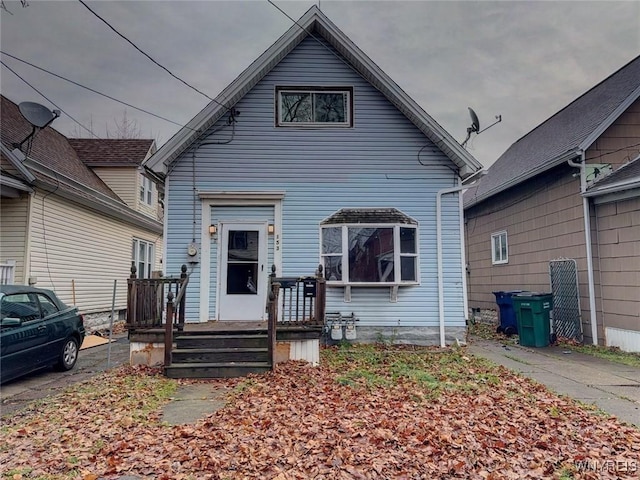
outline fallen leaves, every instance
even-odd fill
[[[150,369],[124,368],[105,374],[8,421],[3,428],[0,455],[6,478],[33,478],[98,480],[129,474],[151,479],[190,479],[260,478],[286,480],[314,478],[323,479],[442,479],[637,478],[639,470],[592,469],[615,459],[640,468],[640,431],[583,409],[576,402],[556,396],[543,387],[500,367],[455,351],[444,353],[419,347],[361,347],[325,350],[320,368],[293,361],[278,366],[275,372],[248,378],[211,381],[231,391],[226,407],[191,425],[168,426],[161,421],[160,406],[170,400],[177,383]]]

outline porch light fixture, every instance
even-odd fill
[[[269,224],[268,227],[268,234],[274,234],[275,230],[275,226],[273,224]]]
[[[215,225],[210,225],[209,228],[209,234],[211,235],[215,235],[217,232],[217,226]]]

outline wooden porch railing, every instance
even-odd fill
[[[126,328],[130,331],[141,329],[162,328],[165,323],[176,326],[180,329],[184,326],[185,318],[185,292],[188,281],[187,266],[182,265],[180,277],[167,277],[140,279],[136,278],[136,267],[132,264],[131,275],[128,281],[127,314]],[[165,300],[170,293],[175,300],[172,312],[165,310]],[[183,295],[178,296],[181,290]]]
[[[184,329],[185,300],[186,288],[188,284],[188,275],[186,275],[186,267],[184,264],[181,276],[185,281],[181,284],[174,301],[174,294],[170,290],[167,297],[167,305],[164,340],[164,367],[172,365],[173,334],[174,326],[177,324],[178,331]],[[176,311],[175,305],[179,305]],[[169,320],[174,318],[174,322]]]
[[[269,277],[269,285],[267,306],[268,320],[269,351],[273,366],[275,362],[275,343],[277,326],[320,326],[324,325],[326,309],[326,281],[323,274],[323,266],[319,265],[315,276],[303,277],[276,277],[276,265],[272,265],[272,272]]]

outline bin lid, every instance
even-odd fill
[[[522,291],[522,292],[515,295],[517,297],[530,297],[549,296],[553,293],[536,292]]]

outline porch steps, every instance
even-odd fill
[[[171,378],[222,378],[246,376],[250,373],[262,373],[271,370],[271,360],[269,356],[267,332],[262,330],[236,330],[232,331],[197,331],[177,333],[174,338],[175,346],[172,351],[172,361],[170,366],[165,367],[165,374]]]

